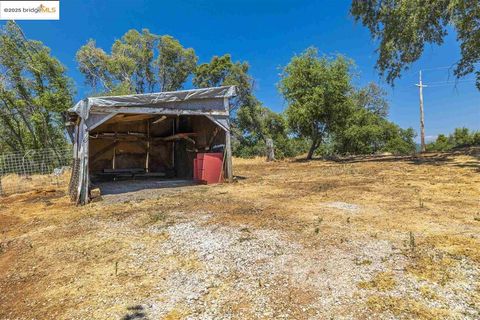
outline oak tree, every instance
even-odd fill
[[[475,0],[352,0],[351,13],[357,21],[361,21],[370,31],[373,38],[379,42],[378,50],[379,56],[376,65],[381,75],[386,77],[388,83],[393,84],[410,65],[421,57],[426,44],[432,44],[441,45],[450,28],[454,28],[461,51],[461,57],[454,69],[454,74],[459,77],[475,72],[477,87],[480,91],[480,70],[478,66],[480,59],[480,1]]]
[[[293,57],[282,73],[279,88],[288,104],[286,111],[288,123],[293,132],[300,137],[308,139],[312,142],[306,159],[311,159],[314,153],[328,136],[343,128],[352,109],[352,101],[351,97],[352,89],[351,80],[352,76],[351,68],[354,63],[342,56],[330,57],[320,57],[316,48],[310,47],[301,54]]]

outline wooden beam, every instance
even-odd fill
[[[157,139],[165,141],[174,141],[182,139],[186,139],[190,137],[197,136],[197,133],[179,133],[166,137],[155,137],[152,139]]]
[[[159,118],[153,121],[152,124],[157,124],[166,119],[168,118],[164,115]]]
[[[198,135],[197,133],[179,133],[164,137],[154,137],[150,136],[150,130],[148,129],[147,133],[132,132],[122,133],[111,133],[107,132],[103,133],[98,133],[89,137],[95,139],[108,139],[119,140],[131,138],[137,139],[141,139],[147,141],[165,141],[169,142],[184,139],[193,142],[195,141],[189,137],[194,137]]]
[[[185,110],[176,108],[152,107],[142,107],[130,106],[126,107],[110,106],[102,106],[101,109],[104,112],[112,112],[122,114],[133,114],[137,115],[140,114],[163,115],[172,115],[176,116],[183,115],[191,116],[193,115],[208,116],[217,115],[224,116],[228,116],[228,112],[225,110],[214,110],[214,109],[206,111],[200,110]]]
[[[145,114],[138,114],[136,115],[123,115],[120,117],[116,117],[110,121],[110,123],[129,122],[146,120],[154,117],[153,115]]]
[[[90,135],[90,138],[95,139],[99,139],[97,138],[104,139],[114,139],[127,137],[144,138],[146,137],[146,133],[136,132],[116,133],[112,132],[104,132],[102,133],[98,133],[94,135]]]

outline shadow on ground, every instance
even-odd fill
[[[125,180],[105,182],[97,183],[96,185],[100,190],[102,195],[112,195],[138,191],[140,190],[153,189],[175,188],[196,185],[197,183],[192,180],[183,180],[177,179],[173,180],[169,179],[170,180]]]
[[[143,319],[147,319],[146,314],[144,311],[144,308],[140,305],[135,305],[137,306],[132,306],[127,308],[128,311],[126,315],[121,318],[121,320],[126,320]]]
[[[428,153],[409,156],[376,155],[355,156],[335,158],[320,158],[312,159],[313,161],[318,160],[330,160],[339,163],[343,163],[347,164],[352,163],[381,162],[403,162],[418,165],[445,165],[447,164],[463,168],[470,168],[480,172],[480,147],[473,147],[475,148],[459,149],[450,152],[434,153]],[[467,155],[475,158],[462,161],[453,158],[460,155]],[[295,161],[302,162],[308,161],[305,159],[299,159]]]

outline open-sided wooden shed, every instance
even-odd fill
[[[114,179],[131,175],[137,179],[157,177],[161,179],[176,178],[193,179],[193,160],[197,152],[223,152],[223,172],[226,179],[231,180],[232,176],[229,110],[229,102],[231,97],[235,96],[235,86],[220,87],[145,94],[87,98],[77,103],[70,111],[71,132],[74,144],[74,159],[70,189],[72,200],[81,205],[89,201],[92,181],[106,179]]]

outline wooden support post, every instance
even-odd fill
[[[225,169],[228,183],[229,182],[233,182],[232,160],[231,142],[231,138],[230,131],[225,131],[225,139],[226,143],[225,144],[226,159]]]
[[[116,151],[117,141],[115,137],[114,144],[113,152],[112,163],[112,169],[115,170],[116,164]],[[115,135],[116,137],[116,133],[115,131]]]
[[[175,142],[173,139],[172,144],[172,168],[175,169]],[[176,131],[176,118],[174,118],[172,124],[172,136],[175,135]]]
[[[145,172],[149,173],[149,166],[150,148],[150,123],[148,119],[147,121],[147,136],[146,153],[145,171]]]
[[[112,165],[112,169],[115,169],[116,155],[116,145],[115,143],[113,150]]]

